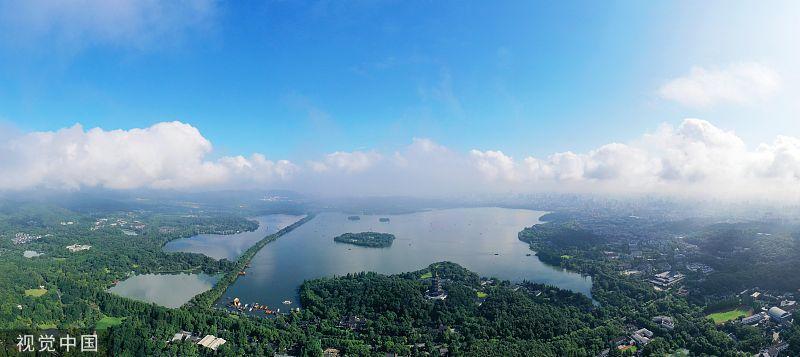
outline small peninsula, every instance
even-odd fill
[[[376,248],[383,248],[391,246],[395,237],[393,234],[372,232],[362,232],[360,233],[345,233],[334,238],[334,241],[342,243],[346,243],[360,246]]]

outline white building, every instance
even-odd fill
[[[760,322],[766,319],[766,313],[762,312],[761,313],[755,314],[751,316],[742,318],[741,321],[742,324],[752,325]]]
[[[778,307],[773,307],[768,310],[768,314],[771,319],[779,323],[786,322],[790,320],[791,318],[791,314],[784,310]]]
[[[212,350],[216,351],[219,347],[227,342],[225,339],[215,337],[215,336],[211,335],[207,335],[201,339],[197,344],[208,348]]]
[[[83,245],[75,244],[66,247],[69,251],[74,253],[77,252],[85,250],[89,250],[91,247],[91,245]]]
[[[649,330],[645,328],[642,328],[642,329],[635,331],[631,336],[632,339],[635,340],[638,345],[642,347],[648,344],[652,338],[654,334]]]

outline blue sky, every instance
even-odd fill
[[[773,128],[754,130],[747,122],[770,111],[762,107],[706,110],[687,109],[660,99],[656,93],[662,83],[688,72],[692,66],[717,66],[740,61],[766,61],[778,66],[783,59],[760,37],[748,39],[739,35],[756,29],[771,12],[752,3],[734,7],[721,2],[700,5],[689,2],[497,2],[399,1],[311,2],[216,2],[199,23],[182,24],[162,33],[103,38],[103,28],[90,27],[75,38],[60,35],[64,28],[81,24],[58,24],[37,33],[23,29],[6,37],[0,56],[0,116],[23,131],[53,130],[79,122],[87,127],[99,126],[106,129],[142,127],[161,121],[180,120],[198,128],[215,146],[218,154],[261,152],[280,158],[301,159],[337,150],[390,149],[409,143],[413,137],[429,138],[454,149],[498,149],[516,156],[569,150],[584,151],[606,142],[630,140],[664,122],[677,123],[685,117],[698,116],[763,141],[784,130],[797,130],[790,119],[777,117]]]
[[[761,2],[751,1],[499,1],[298,1],[228,2],[209,0],[144,1],[128,0],[31,0],[0,3],[0,169],[11,174],[0,180],[0,189],[45,186],[76,188],[87,186],[168,188],[250,186],[345,190],[398,188],[398,193],[441,192],[446,188],[464,193],[486,188],[496,192],[537,189],[596,190],[607,192],[707,192],[711,187],[724,196],[743,189],[755,196],[800,186],[800,85],[800,25],[800,3],[792,1]],[[469,178],[454,183],[453,175]]]

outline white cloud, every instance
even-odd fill
[[[99,128],[85,130],[79,125],[52,132],[35,132],[7,138],[0,145],[0,180],[0,189],[20,189],[44,187],[76,189],[97,186],[115,189],[125,189],[145,187],[158,188],[187,188],[225,186],[238,182],[251,186],[288,179],[296,169],[294,165],[286,161],[273,162],[258,154],[246,158],[241,156],[224,157],[214,162],[205,158],[212,150],[212,145],[195,127],[179,122],[163,122],[144,129],[116,130],[107,131]]]
[[[515,181],[517,177],[515,164],[512,158],[506,155],[501,151],[487,151],[471,150],[470,153],[478,170],[487,178],[491,180],[501,179],[509,181]]]
[[[141,48],[146,46],[157,45],[176,39],[187,30],[207,27],[216,15],[216,2],[212,0],[182,0],[168,1],[146,0],[27,0],[3,2],[0,6],[0,28],[3,32],[2,39],[22,45],[35,43],[41,46],[41,41],[53,41],[56,47],[75,49],[96,44],[105,44],[123,47]]]
[[[246,156],[227,156],[212,160],[213,147],[195,127],[179,122],[165,122],[141,129],[120,130],[84,129],[79,125],[52,132],[0,133],[0,189],[64,188],[103,187],[115,189],[146,188],[192,189],[278,187],[313,193],[340,195],[436,195],[550,191],[573,192],[668,194],[728,198],[800,199],[800,138],[779,135],[774,141],[750,148],[734,133],[698,119],[686,119],[678,126],[663,125],[653,132],[627,143],[611,143],[583,153],[561,152],[541,158],[532,156],[516,159],[498,150],[456,152],[429,139],[418,138],[388,156],[372,151],[333,152],[300,167],[286,160],[271,161],[261,154]]]
[[[758,63],[736,63],[725,67],[708,69],[700,67],[693,67],[688,75],[670,80],[659,89],[659,93],[662,98],[674,101],[682,105],[692,107],[711,107],[719,103],[731,103],[745,105],[749,105],[765,99],[773,95],[780,89],[781,81],[779,74],[769,67]]]
[[[568,152],[553,154],[544,159],[526,157],[519,166],[512,158],[504,157],[500,166],[514,173],[495,174],[499,169],[486,170],[483,156],[474,163],[480,170],[489,173],[487,177],[510,184],[520,191],[539,186],[566,191],[585,191],[611,193],[652,193],[713,196],[726,198],[761,197],[792,199],[800,198],[800,139],[781,135],[771,144],[762,144],[753,151],[733,132],[720,129],[705,120],[686,119],[676,128],[664,124],[657,132],[643,135],[639,140],[626,144],[617,143],[607,144],[583,154]]]
[[[364,152],[360,151],[346,152],[337,151],[333,153],[327,154],[322,162],[316,161],[312,161],[308,164],[315,172],[323,172],[331,170],[341,171],[347,173],[357,173],[368,169],[373,166],[376,162],[382,160],[382,155],[375,152]]]

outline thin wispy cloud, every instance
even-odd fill
[[[366,152],[362,151],[344,152],[338,151],[326,155],[323,161],[311,161],[310,165],[314,171],[321,172],[332,170],[336,170],[348,173],[356,173],[364,171],[370,168],[383,158],[379,153],[371,151]]]
[[[764,100],[777,93],[781,85],[781,79],[778,73],[768,66],[757,63],[736,63],[720,68],[693,67],[687,75],[672,79],[659,88],[659,94],[662,98],[676,102],[687,107],[706,108],[721,104],[751,105]]]
[[[450,71],[446,69],[442,69],[440,73],[439,78],[435,85],[427,86],[420,86],[418,89],[418,93],[423,101],[432,101],[441,104],[446,111],[447,114],[459,119],[464,117],[465,113],[462,103],[459,97],[456,93],[453,86],[453,79]]]
[[[0,3],[0,28],[3,32],[0,39],[7,44],[40,48],[60,49],[66,51],[77,51],[96,45],[106,45],[118,48],[144,49],[161,46],[180,39],[189,31],[209,28],[217,16],[217,3],[212,0],[185,0],[167,1],[145,0],[29,0],[27,1],[9,1]]]

